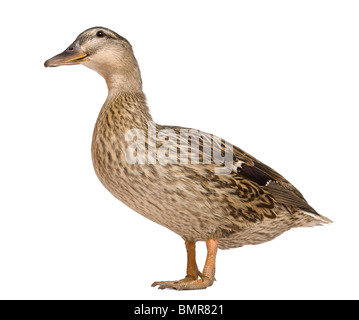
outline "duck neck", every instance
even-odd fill
[[[123,69],[118,73],[112,73],[108,75],[104,76],[108,89],[109,95],[134,94],[142,93],[142,81],[141,76],[139,70],[133,69],[135,70],[130,70],[125,73]]]
[[[124,131],[131,129],[136,129],[147,130],[149,123],[153,121],[149,109],[147,105],[146,98],[142,91],[132,92],[124,92],[116,90],[109,90],[109,94],[105,103],[100,113],[99,118],[106,113],[109,113],[119,125],[117,130],[126,132]]]
[[[132,55],[128,55],[116,64],[111,65],[110,67],[101,71],[104,78],[108,87],[109,95],[118,95],[125,94],[129,95],[134,94],[134,95],[142,93],[143,95],[142,86],[142,80],[140,70],[136,58]]]
[[[152,120],[147,104],[145,95],[142,90],[142,82],[140,70],[137,61],[133,55],[129,55],[127,58],[122,60],[119,68],[114,67],[112,70],[103,74],[108,88],[108,96],[103,109],[111,109],[117,112],[121,120],[123,127],[128,129],[131,125],[133,128],[137,126],[142,128],[147,127],[147,123]]]

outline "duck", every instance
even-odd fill
[[[293,228],[315,226],[331,223],[330,219],[320,214],[308,204],[304,197],[293,185],[277,172],[241,149],[221,138],[192,128],[157,124],[152,118],[142,86],[141,72],[130,42],[112,30],[102,27],[93,27],[82,32],[66,50],[44,62],[46,68],[69,65],[83,65],[95,71],[103,77],[107,85],[108,95],[99,113],[93,132],[91,154],[94,168],[97,176],[105,188],[115,197],[140,215],[174,232],[184,240],[187,256],[186,277],[173,281],[156,281],[151,285],[160,289],[193,290],[205,289],[214,284],[217,249],[227,249],[264,243]],[[199,270],[196,260],[196,242],[206,242],[207,254],[203,270]]]

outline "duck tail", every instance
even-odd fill
[[[324,216],[317,213],[313,213],[306,211],[301,211],[302,214],[309,216],[312,218],[310,223],[306,226],[315,226],[327,224],[333,223],[334,222],[330,219]]]

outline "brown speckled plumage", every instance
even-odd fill
[[[178,163],[180,156],[179,151],[175,163],[159,164],[161,147],[171,145],[167,138],[154,140],[148,133],[150,124],[154,125],[156,135],[168,128],[174,135],[175,150],[179,150],[178,146],[183,138],[180,127],[155,125],[150,114],[142,88],[142,83],[137,63],[129,42],[106,28],[92,28],[81,34],[72,46],[77,46],[85,58],[69,60],[67,51],[45,63],[50,66],[82,63],[103,75],[109,88],[109,95],[99,114],[93,134],[92,149],[92,159],[97,176],[105,187],[117,198],[131,208],[145,217],[173,231],[186,240],[188,260],[187,278],[177,282],[162,282],[156,283],[160,288],[193,289],[201,289],[213,284],[215,253],[217,247],[225,249],[266,242],[294,227],[313,226],[330,222],[330,220],[318,214],[306,201],[299,191],[279,174],[240,149],[221,140],[220,144],[215,142],[216,137],[196,131],[185,140],[190,156],[194,150],[194,138],[198,138],[199,146],[199,164],[191,163],[191,157],[187,163]],[[141,130],[145,135],[145,149],[138,148],[137,153],[143,152],[145,159],[149,160],[148,146],[155,144],[157,152],[157,162],[150,164],[128,163],[126,151],[132,142],[125,139],[127,131],[135,128]],[[229,173],[218,174],[214,170],[224,166],[215,163],[213,156],[215,149],[223,154],[228,146],[233,148],[233,164]],[[207,241],[208,257],[203,274],[199,272],[194,260],[194,245],[195,241]],[[98,30],[108,34],[108,39],[98,39]],[[162,154],[163,159],[168,160],[168,154]],[[212,150],[209,157],[205,150]]]

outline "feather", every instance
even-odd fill
[[[276,182],[271,181],[267,185],[263,187],[264,190],[269,192],[274,197],[277,202],[287,205],[293,206],[302,210],[308,212],[318,215],[318,213],[308,204],[304,198],[301,198],[278,183]]]

